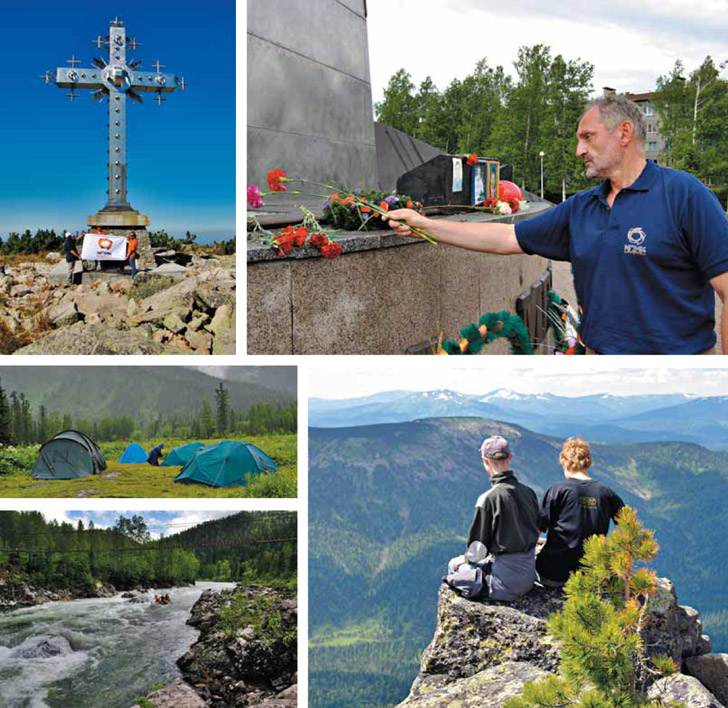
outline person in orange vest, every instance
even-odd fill
[[[136,260],[138,256],[138,240],[134,232],[129,232],[127,239],[127,259],[129,262],[131,269],[132,280],[134,280],[137,274]]]

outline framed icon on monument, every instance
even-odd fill
[[[471,180],[471,205],[475,205],[483,202],[486,196],[485,171],[485,164],[480,162],[472,167]]]
[[[486,162],[486,192],[489,198],[497,200],[499,195],[499,179],[500,163],[497,161],[489,161]]]

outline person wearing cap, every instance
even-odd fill
[[[130,232],[127,237],[127,259],[129,262],[131,270],[131,275],[133,281],[137,274],[136,260],[138,257],[138,240],[134,232]]]
[[[570,573],[577,569],[584,553],[583,542],[592,535],[607,535],[611,521],[615,520],[625,503],[612,489],[592,479],[588,473],[592,463],[592,458],[589,444],[580,437],[567,440],[564,444],[559,458],[566,480],[550,486],[544,495],[539,516],[539,529],[547,533],[546,541],[536,559],[536,566],[540,581],[543,585],[555,587],[562,586],[568,579]]]
[[[64,245],[65,259],[68,266],[68,279],[67,281],[69,285],[73,285],[75,265],[76,261],[81,260],[81,257],[78,252],[75,241],[76,241],[70,232],[66,230],[64,238]]]
[[[715,294],[725,303],[728,292],[728,222],[724,208],[714,193],[693,176],[645,159],[646,125],[638,105],[623,96],[607,95],[588,103],[578,125],[576,154],[584,163],[587,177],[603,180],[596,188],[579,192],[543,213],[514,223],[468,223],[428,218],[411,209],[390,211],[390,227],[401,236],[412,236],[411,226],[423,229],[438,242],[471,250],[503,255],[526,254],[571,263],[577,299],[582,309],[580,334],[589,354],[716,354]],[[728,307],[724,307],[721,325],[722,352],[728,355]]]
[[[539,510],[537,496],[532,489],[518,480],[511,469],[512,455],[508,441],[500,436],[491,436],[484,441],[480,449],[481,457],[492,487],[479,497],[475,506],[475,513],[468,536],[466,553],[450,561],[449,571],[454,573],[463,562],[472,565],[479,564],[483,567],[487,597],[494,600],[513,601],[530,591],[536,579],[535,566],[535,548],[539,535],[538,524]]]

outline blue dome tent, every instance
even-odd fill
[[[134,442],[129,444],[118,460],[118,462],[128,464],[146,463],[148,454],[140,444]]]

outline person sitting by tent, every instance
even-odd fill
[[[164,444],[161,444],[151,450],[148,457],[147,461],[149,465],[156,466],[160,466],[160,460],[163,456],[162,449],[164,448]]]

